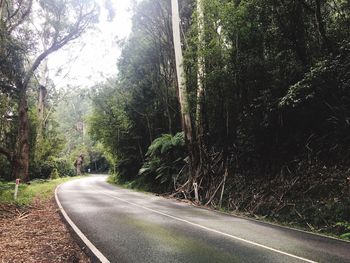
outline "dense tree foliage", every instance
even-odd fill
[[[172,44],[172,36],[170,3],[159,1],[143,2],[137,7],[137,12],[133,20],[133,32],[124,45],[122,55],[118,62],[119,76],[118,80],[110,80],[103,85],[96,88],[94,103],[94,114],[91,120],[91,130],[94,138],[100,140],[115,158],[118,169],[125,179],[131,179],[136,176],[141,165],[148,147],[154,139],[164,133],[174,133],[181,130],[179,110],[176,94],[176,83]]]
[[[310,227],[338,228],[340,233],[348,224],[350,205],[350,150],[350,1],[342,0],[181,0],[179,7],[181,20],[178,25],[173,25],[171,0],[143,0],[135,4],[132,31],[128,38],[120,42],[122,53],[118,61],[118,74],[88,90],[81,87],[71,87],[69,92],[56,91],[50,80],[45,78],[45,69],[42,65],[46,57],[78,37],[95,21],[97,11],[93,1],[80,0],[20,1],[1,0],[0,6],[0,179],[44,177],[74,174],[73,163],[79,155],[84,156],[83,170],[104,171],[109,166],[115,180],[121,182],[131,181],[135,185],[151,190],[193,200],[205,204],[270,216],[286,220],[290,217]],[[174,48],[178,38],[173,37],[173,29],[179,26],[181,36],[181,50],[184,56],[182,64],[176,63]],[[110,2],[106,1],[110,20],[115,14]],[[178,79],[179,67],[184,70],[184,81]]]
[[[54,118],[59,121],[59,125],[57,128],[58,132],[64,136],[65,140],[64,146],[59,153],[59,157],[56,161],[64,162],[70,165],[70,170],[68,173],[64,171],[58,171],[63,175],[74,174],[73,164],[80,155],[83,155],[84,163],[83,161],[82,172],[87,172],[89,168],[91,172],[107,172],[109,164],[104,155],[104,150],[101,144],[96,142],[91,139],[88,133],[88,119],[91,114],[91,102],[89,90],[75,87],[65,94],[59,101],[54,114]]]
[[[291,192],[289,187],[281,187],[282,193],[267,192],[261,197],[254,188],[240,205],[233,191],[255,184],[265,187],[267,182],[277,181],[293,187],[298,181],[305,187],[313,188],[306,175],[330,167],[345,167],[349,165],[349,136],[350,96],[349,92],[350,22],[350,7],[348,1],[308,0],[254,1],[220,0],[202,1],[203,16],[197,14],[195,1],[180,1],[182,44],[185,60],[186,87],[193,128],[193,145],[174,154],[163,153],[161,149],[168,146],[174,135],[182,130],[180,109],[178,99],[171,24],[170,1],[144,0],[135,8],[132,33],[123,45],[122,55],[118,62],[119,72],[117,79],[101,84],[94,95],[94,112],[91,122],[91,134],[104,144],[113,157],[119,180],[142,180],[156,189],[171,190],[187,198],[193,198],[197,187],[201,203],[225,205],[230,208],[254,207],[251,211],[260,206],[258,202],[264,198],[280,200],[272,210],[280,211],[283,198]],[[188,149],[195,149],[195,170],[188,169]],[[338,191],[345,192],[348,187],[347,175],[343,174]],[[350,203],[349,195],[344,195],[340,203],[347,208]],[[334,197],[335,193],[324,193],[325,200]],[[336,176],[334,170],[329,170],[329,177]],[[343,220],[348,215],[342,214],[337,220]],[[334,214],[336,205],[327,212]],[[297,176],[298,180],[293,183],[292,176]],[[173,162],[170,170],[166,167]],[[159,188],[162,183],[168,186]]]
[[[17,131],[17,137],[13,145],[4,145],[0,141],[0,154],[6,157],[12,168],[12,172],[13,176],[25,180],[29,180],[30,153],[30,131],[31,127],[30,117],[28,113],[29,106],[29,92],[36,87],[39,90],[41,86],[38,82],[38,77],[35,81],[34,75],[38,70],[43,61],[52,53],[58,50],[73,40],[77,38],[96,20],[97,9],[94,1],[81,1],[77,0],[65,1],[56,0],[54,1],[14,1],[2,0],[0,4],[0,55],[1,59],[0,68],[0,95],[6,97],[14,102],[13,107],[6,110],[14,114],[12,121],[16,127]],[[39,138],[41,137],[42,119],[40,119],[38,129]],[[5,118],[8,125],[9,123],[9,118]]]

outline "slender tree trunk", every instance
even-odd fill
[[[179,100],[181,112],[183,129],[185,133],[185,137],[187,141],[192,145],[194,141],[190,112],[189,107],[188,96],[186,88],[186,84],[183,67],[183,59],[181,46],[180,31],[180,21],[178,9],[178,4],[177,0],[172,0],[172,13],[173,35],[174,44],[176,67],[177,79]]]
[[[167,104],[166,108],[168,123],[168,128],[169,134],[173,134],[172,121],[170,112],[169,107]]]
[[[76,160],[74,164],[74,165],[76,169],[76,175],[81,175],[82,173],[82,169],[84,158],[82,154],[80,154],[78,158]]]
[[[18,129],[18,135],[16,149],[16,154],[14,160],[14,177],[22,179],[24,181],[29,181],[29,121],[28,114],[27,95],[27,91],[25,87],[21,86],[20,91],[18,110],[18,116],[19,120]]]
[[[0,0],[0,23],[2,23],[3,17],[3,6],[4,0]]]
[[[165,104],[167,117],[168,121],[168,128],[169,134],[173,134],[172,121],[172,120],[169,107],[169,86],[171,86],[167,84],[170,82],[166,81],[166,100]]]
[[[45,128],[45,119],[46,103],[47,95],[48,91],[47,91],[46,87],[48,83],[48,60],[44,59],[42,62],[44,70],[43,69],[42,75],[40,79],[40,83],[43,85],[39,85],[38,96],[37,108],[38,112],[38,118],[39,124],[37,128],[37,144],[40,144],[42,141]],[[46,45],[44,49],[47,49]],[[36,145],[39,146],[40,148],[40,145]]]
[[[180,25],[179,8],[177,0],[171,0],[172,14],[173,30],[174,46],[175,54],[176,70],[179,99],[182,119],[182,124],[186,139],[189,143],[193,144],[193,138],[192,125],[189,106],[187,95],[186,84],[185,76],[183,68],[183,61],[181,45],[180,32]]]
[[[205,91],[204,88],[204,83],[205,65],[203,52],[205,47],[204,38],[204,11],[203,0],[197,0],[197,16],[198,38],[198,53],[197,64],[198,68],[197,75],[197,94],[196,117],[196,132],[197,138],[200,154],[200,163],[202,160],[202,149],[203,145],[204,127],[204,95]]]
[[[301,3],[296,1],[294,11],[295,15],[293,19],[295,24],[294,33],[292,39],[293,45],[294,43],[296,53],[298,56],[304,67],[307,68],[309,64],[309,56],[306,43],[305,34],[305,24],[304,17],[305,15],[303,7]]]
[[[189,181],[192,182],[196,176],[197,166],[198,161],[194,135],[193,133],[192,124],[189,106],[188,98],[188,94],[186,88],[186,84],[183,66],[183,59],[181,46],[180,31],[180,21],[178,7],[178,0],[171,0],[172,8],[172,14],[173,36],[175,55],[175,60],[177,77],[178,93],[181,115],[183,131],[184,131],[186,142],[188,148],[190,160],[190,176]],[[188,184],[189,187],[192,187],[192,184]]]
[[[196,172],[196,178],[194,178],[193,183],[196,184],[197,179],[201,176],[201,172],[203,164],[204,146],[204,102],[205,96],[204,83],[205,65],[203,52],[205,47],[204,30],[204,11],[203,0],[197,0],[197,16],[198,38],[198,42],[197,49],[198,47],[197,62],[198,69],[197,74],[197,91],[196,114],[196,136],[198,148],[198,166]],[[198,203],[198,188],[194,187],[196,199]]]
[[[197,135],[199,139],[203,134],[203,115],[204,93],[204,75],[205,69],[204,58],[203,54],[204,48],[204,13],[203,0],[197,0],[197,16],[198,38],[198,42],[197,49],[198,47],[197,62],[198,69],[197,74],[197,94],[196,117],[196,121]]]
[[[140,161],[141,159],[143,163],[144,160],[144,155],[140,144],[140,140],[138,140],[138,147],[140,155]]]
[[[152,144],[153,140],[152,131],[150,121],[148,116],[146,112],[145,116],[147,124],[147,126],[149,134],[150,144]]]
[[[40,86],[39,89],[38,103],[37,107],[38,113],[38,118],[39,124],[37,128],[37,142],[39,145],[43,138],[45,124],[44,121],[45,118],[44,118],[46,106],[47,89],[43,86]]]

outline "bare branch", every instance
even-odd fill
[[[29,3],[26,9],[22,14],[18,21],[13,25],[10,26],[8,31],[9,31],[10,34],[12,31],[23,23],[29,14],[31,10],[33,2],[33,0],[29,0]]]
[[[8,15],[8,20],[9,20],[16,16],[18,13],[23,2],[23,0],[21,0],[19,1],[19,5],[18,8],[11,14],[13,15],[8,14],[9,16]]]

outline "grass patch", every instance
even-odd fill
[[[58,185],[62,183],[80,177],[64,177],[56,179],[48,180],[39,179],[31,181],[30,184],[19,184],[18,195],[16,202],[14,199],[14,195],[15,183],[13,182],[0,182],[0,203],[8,203],[15,204],[23,206],[28,205],[36,198],[40,198],[42,200],[46,200],[52,197],[55,189]]]

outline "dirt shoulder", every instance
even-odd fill
[[[61,262],[84,263],[90,261],[71,236],[66,226],[62,221],[56,204],[53,198],[47,201],[42,201],[37,199],[29,206],[20,208],[14,205],[0,204],[0,262],[33,262],[37,263],[42,262]]]

